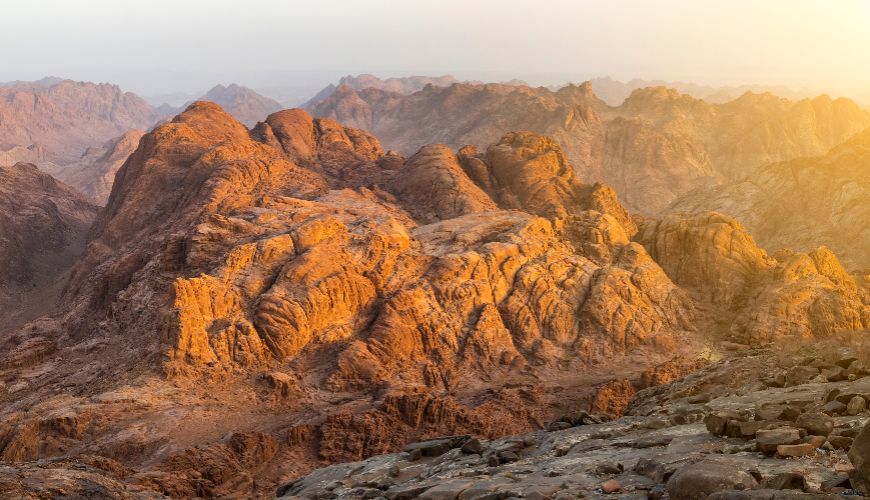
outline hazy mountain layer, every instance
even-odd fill
[[[712,104],[663,88],[638,89],[619,107],[608,106],[593,93],[591,84],[565,87],[557,91],[521,86],[455,84],[449,87],[429,87],[407,96],[371,88],[358,91],[345,87],[309,108],[314,115],[329,117],[369,131],[380,137],[387,147],[408,155],[425,143],[442,142],[455,149],[467,144],[483,147],[510,130],[528,130],[554,137],[562,146],[581,178],[613,185],[621,199],[631,210],[646,214],[657,214],[680,196],[702,185],[715,185],[745,177],[759,167],[770,162],[820,154],[870,126],[870,115],[851,101],[820,96],[811,100],[790,101],[768,94],[747,94],[725,104]]]
[[[18,83],[0,88],[0,151],[18,147],[27,148],[35,145],[43,150],[45,159],[58,164],[65,164],[77,161],[88,147],[100,145],[133,129],[145,129],[157,122],[158,116],[149,104],[134,94],[123,92],[116,86],[63,80]]]
[[[735,216],[755,235],[763,246],[772,250],[783,248],[808,250],[823,242],[838,254],[849,268],[857,270],[870,268],[870,160],[870,131],[866,131],[821,156],[797,159],[765,166],[743,180],[708,189],[697,190],[676,201],[672,209],[693,212],[715,210]]]

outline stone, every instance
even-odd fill
[[[781,445],[794,445],[802,442],[801,436],[798,429],[784,427],[770,430],[759,430],[756,434],[756,446],[758,451],[767,454],[772,454],[777,452],[777,447]]]
[[[605,482],[601,485],[601,490],[606,494],[615,493],[621,491],[622,487],[619,481],[615,480],[616,479],[612,479]]]
[[[461,479],[449,480],[436,485],[426,490],[417,497],[421,500],[455,500],[459,495],[463,491],[470,487],[474,483],[470,481]]]
[[[815,454],[816,447],[809,443],[801,443],[799,444],[788,444],[778,445],[776,449],[776,454],[783,457],[796,457],[811,456]]]
[[[819,375],[819,371],[817,368],[806,366],[796,366],[789,369],[786,373],[786,386],[792,386],[806,384],[812,379]]]
[[[760,487],[763,488],[775,490],[798,490],[805,491],[807,487],[806,479],[802,474],[793,472],[788,472],[786,473],[780,473],[766,478],[761,482]]]
[[[828,415],[818,412],[808,412],[800,415],[795,421],[795,425],[806,430],[808,434],[823,436],[827,436],[833,431],[833,419]]]
[[[850,476],[852,482],[855,488],[866,492],[870,492],[870,424],[865,424],[854,440],[848,452],[848,457],[851,462],[854,469]]]
[[[482,444],[479,439],[475,438],[471,438],[466,441],[461,447],[461,451],[464,453],[473,454],[480,454],[483,452],[484,448]]]
[[[821,448],[822,446],[827,440],[825,436],[816,436],[810,435],[805,438],[805,442],[809,443],[815,448]]]
[[[827,441],[834,449],[841,450],[847,450],[851,447],[853,443],[853,439],[845,436],[840,436],[832,435],[828,437]]]
[[[825,404],[821,409],[821,412],[826,414],[830,416],[836,416],[845,413],[847,409],[846,405],[838,401],[834,400]]]
[[[737,422],[740,420],[738,415],[735,413],[727,413],[721,412],[719,413],[712,413],[707,415],[704,419],[704,423],[708,431],[715,436],[725,435],[726,427],[729,421],[733,421]]]
[[[404,451],[414,456],[418,456],[435,457],[443,454],[452,449],[460,446],[468,440],[470,436],[452,436],[413,443],[406,445]]]
[[[848,415],[853,416],[857,415],[864,411],[866,407],[866,401],[864,397],[858,396],[853,396],[849,401],[847,405],[845,413]]]
[[[667,482],[667,490],[672,500],[701,500],[718,491],[731,490],[737,489],[742,490],[751,489],[757,485],[757,481],[747,472],[736,470],[728,464],[705,461],[687,465],[677,470]]]

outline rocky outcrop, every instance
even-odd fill
[[[834,148],[823,156],[797,159],[765,166],[744,179],[714,188],[697,190],[676,201],[673,209],[694,212],[714,210],[734,216],[755,236],[761,245],[773,251],[788,248],[807,252],[822,244],[829,246],[852,271],[870,267],[870,251],[865,243],[870,237],[870,181],[866,173],[870,167],[870,131],[866,131]]]
[[[56,284],[73,264],[83,250],[88,229],[98,210],[71,188],[37,169],[34,165],[21,163],[8,167],[0,167],[0,256],[5,264],[0,269],[0,307],[4,312],[0,322],[1,329],[45,311],[51,306],[56,298]]]
[[[567,157],[583,180],[604,182],[614,187],[630,210],[651,215],[661,213],[672,201],[703,184],[715,185],[742,178],[769,162],[820,154],[870,126],[870,115],[848,99],[832,99],[826,96],[790,101],[772,95],[747,93],[721,104],[713,104],[661,87],[637,89],[619,106],[609,106],[594,95],[592,83],[570,85],[557,90],[510,85],[457,83],[447,87],[430,86],[408,96],[375,88],[355,89],[346,86],[336,89],[329,97],[307,105],[312,114],[331,118],[369,131],[379,137],[387,147],[409,155],[426,143],[441,142],[454,149],[469,144],[483,149],[509,131],[526,130],[550,136],[563,146]]]
[[[35,144],[45,150],[45,159],[61,165],[77,161],[87,148],[100,145],[131,130],[146,129],[155,123],[159,118],[151,106],[134,94],[123,92],[115,85],[57,80],[45,84],[23,82],[8,86],[0,87],[0,150],[6,150],[16,146],[26,148]]]
[[[726,335],[740,343],[764,343],[783,336],[801,338],[825,338],[840,332],[857,331],[870,327],[870,302],[867,289],[844,269],[835,255],[823,246],[807,254],[784,251],[769,257],[735,219],[716,213],[704,213],[699,215],[673,214],[658,221],[645,222],[637,238],[676,283],[693,291],[697,298],[718,308],[722,322],[729,325]]]

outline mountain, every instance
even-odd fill
[[[658,214],[680,196],[702,185],[714,185],[745,177],[760,166],[775,161],[820,154],[870,126],[870,115],[851,101],[823,96],[794,102],[768,94],[746,94],[725,104],[711,104],[663,87],[636,90],[620,107],[610,107],[595,95],[590,84],[563,87],[557,91],[523,86],[456,84],[449,87],[429,87],[407,96],[370,88],[358,91],[343,86],[327,99],[309,107],[313,115],[334,119],[372,132],[389,148],[408,155],[426,143],[442,142],[455,149],[467,144],[483,148],[509,130],[526,130],[551,136],[564,147],[568,158],[583,179],[612,184],[629,210],[650,215]]]
[[[259,94],[252,89],[235,84],[231,84],[227,86],[217,85],[201,96],[198,100],[210,101],[219,105],[248,127],[252,127],[267,116],[284,108],[279,102]]]
[[[764,247],[772,249],[789,248],[808,250],[822,242],[832,248],[851,269],[870,269],[870,249],[867,244],[870,239],[870,138],[870,130],[866,130],[821,156],[798,159],[767,165],[744,179],[712,188],[694,190],[673,203],[671,209],[692,212],[714,210],[733,215],[753,233]]]
[[[55,79],[48,79],[37,82],[15,82],[7,86],[0,86],[0,151],[7,151],[15,147],[26,148],[36,145],[44,150],[43,159],[60,165],[75,162],[88,147],[102,144],[133,129],[147,129],[160,118],[146,102],[134,94],[121,91],[117,86]]]
[[[355,90],[362,90],[370,88],[404,95],[408,95],[422,90],[428,85],[439,87],[448,87],[456,83],[483,84],[479,81],[467,81],[461,82],[451,75],[446,75],[437,77],[421,76],[414,76],[382,79],[370,74],[361,74],[356,76],[348,75],[341,78],[337,84],[331,84],[324,88],[306,103],[302,107],[311,107],[318,103],[327,99],[340,88],[344,87]],[[514,79],[506,82],[501,82],[502,85],[527,85],[523,80]]]
[[[688,82],[634,79],[624,82],[608,77],[590,79],[590,82],[595,93],[611,106],[619,106],[636,90],[652,87],[664,87],[676,89],[680,92],[705,101],[712,104],[722,104],[738,98],[747,92],[763,94],[769,93],[792,100],[799,100],[813,97],[821,93],[805,89],[797,90],[781,85],[766,85],[754,84],[734,86],[714,86],[704,85]]]
[[[314,104],[328,98],[340,87],[344,86],[356,90],[371,88],[407,95],[421,90],[427,85],[446,87],[460,81],[451,75],[446,75],[438,77],[420,76],[414,76],[382,79],[370,74],[361,74],[359,75],[347,75],[341,78],[337,84],[331,84],[324,88],[309,100],[308,104]]]
[[[0,166],[0,255],[4,263],[0,271],[0,308],[4,313],[0,319],[0,330],[4,331],[11,326],[46,312],[53,304],[58,291],[57,285],[65,271],[69,269],[83,250],[88,228],[96,215],[97,208],[89,203],[77,192],[29,164],[19,163],[9,167]]]
[[[109,140],[101,147],[89,147],[78,161],[61,167],[57,166],[47,166],[42,168],[87,196],[94,203],[101,206],[105,205],[110,194],[115,175],[131,153],[138,147],[139,141],[145,132],[141,130],[131,130],[119,137]]]
[[[64,484],[65,491],[135,491],[157,497],[272,496],[275,486],[323,465],[401,450],[409,441],[449,434],[491,438],[533,431],[580,408],[617,416],[627,411],[633,392],[667,383],[700,368],[729,348],[845,334],[868,327],[868,285],[845,272],[828,249],[767,255],[736,221],[718,213],[643,220],[631,217],[608,185],[583,182],[556,140],[531,132],[507,132],[482,149],[426,144],[408,158],[385,152],[374,135],[296,110],[274,112],[251,131],[214,103],[196,102],[175,118],[145,134],[118,172],[107,203],[89,231],[87,248],[71,270],[58,309],[1,339],[0,376],[11,383],[0,397],[0,454],[17,496],[25,496],[45,483]]]

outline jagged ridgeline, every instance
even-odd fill
[[[72,268],[56,313],[15,329],[6,337],[0,367],[14,388],[3,396],[0,454],[17,478],[11,491],[24,495],[31,482],[63,482],[82,495],[97,483],[107,490],[179,497],[274,494],[274,487],[321,465],[400,450],[410,441],[451,434],[487,439],[539,430],[549,422],[585,423],[568,415],[580,408],[591,411],[586,423],[602,422],[638,406],[667,383],[706,364],[699,354],[776,342],[832,337],[868,327],[866,284],[847,272],[828,248],[768,255],[736,220],[718,213],[676,214],[652,220],[632,216],[609,185],[584,182],[557,141],[533,132],[509,132],[478,148],[427,144],[408,157],[385,152],[374,135],[296,110],[276,112],[250,130],[215,104],[198,102],[173,119],[145,134],[118,172],[104,209],[97,215],[81,257]],[[68,457],[48,465],[19,462],[50,457]]]

